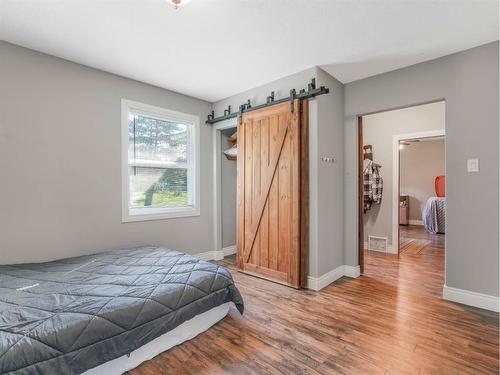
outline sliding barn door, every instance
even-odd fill
[[[304,225],[301,221],[301,191],[307,193],[301,172],[301,152],[306,154],[305,144],[301,144],[301,112],[299,108],[300,101],[296,100],[292,103],[288,102],[241,114],[238,127],[238,138],[237,217],[237,266],[240,271],[295,287],[301,286],[301,266],[305,267],[304,255],[301,251],[301,242],[305,243]]]

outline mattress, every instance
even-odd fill
[[[439,233],[445,233],[446,217],[446,198],[442,197],[430,197],[427,201],[424,207],[422,215],[423,222],[425,227],[427,231],[434,234]]]
[[[120,375],[136,367],[142,363],[171,348],[193,338],[199,334],[207,330],[226,316],[229,310],[231,302],[215,307],[208,311],[200,314],[189,320],[172,330],[151,341],[143,346],[135,350],[131,353],[105,363],[89,370],[85,371],[82,375]]]
[[[150,246],[119,250],[43,263],[0,266],[0,374],[79,374],[107,362],[131,353],[196,316],[228,302],[233,302],[239,311],[243,313],[243,301],[229,273],[225,268],[180,252]]]

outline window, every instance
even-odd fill
[[[123,207],[122,218],[123,222],[150,220],[199,215],[199,117],[185,114],[122,99],[122,169]]]

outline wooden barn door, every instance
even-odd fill
[[[289,102],[278,104],[258,110],[243,113],[238,123],[237,232],[237,266],[240,271],[298,288],[305,282],[307,223],[301,216],[301,210],[306,211],[303,205],[307,200],[307,164],[307,115],[303,115],[308,104],[294,100],[293,104]],[[301,159],[301,154],[305,155],[305,161]],[[301,192],[305,199],[301,201]]]

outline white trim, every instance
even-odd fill
[[[226,256],[232,255],[236,253],[236,246],[235,245],[231,246],[225,247],[220,250],[216,250],[199,253],[192,255],[204,260],[222,260]]]
[[[215,260],[220,260],[224,259],[224,253],[221,251],[206,251],[208,252],[204,252],[195,254],[192,255],[198,258],[206,261]]]
[[[319,291],[333,282],[344,276],[344,266],[340,266],[336,268],[319,277],[308,276],[308,281],[307,285],[308,289],[313,289],[311,290]]]
[[[214,234],[213,243],[213,248],[217,251],[223,252],[222,245],[222,215],[221,184],[221,155],[222,151],[221,146],[221,131],[223,130],[237,127],[237,118],[228,120],[212,125],[213,163],[213,230]]]
[[[398,246],[393,246],[393,244],[389,244],[388,242],[387,246],[386,253],[393,254],[398,254],[399,251]]]
[[[423,226],[424,224],[422,220],[409,220],[409,224],[412,225],[414,225]]]
[[[359,265],[355,266],[344,265],[344,276],[352,278],[356,278],[360,276],[360,267]]]
[[[359,265],[357,266],[342,265],[334,269],[319,277],[308,276],[307,288],[313,290],[318,291],[329,285],[340,278],[346,276],[351,278],[355,278],[360,276],[360,269]]]
[[[200,259],[205,260],[213,260],[214,256],[214,252],[212,251],[206,251],[208,252],[204,252],[195,254],[192,255]]]
[[[174,208],[156,209],[141,208],[129,210],[127,205],[126,211],[122,212],[122,223],[148,221],[187,217],[200,216],[200,210],[193,207],[186,206],[182,206],[178,208]],[[130,211],[137,212],[131,214]]]
[[[233,246],[229,246],[222,248],[222,251],[224,255],[225,258],[225,256],[229,256],[235,254],[236,254],[236,245],[231,245]]]
[[[399,141],[404,140],[415,139],[442,136],[445,136],[445,129],[440,129],[438,130],[434,130],[421,132],[393,135],[393,153],[392,157],[393,163],[393,174],[392,189],[393,193],[392,200],[393,205],[392,216],[392,244],[399,244],[399,194],[400,196],[399,187]]]
[[[121,154],[122,176],[122,223],[131,222],[144,221],[196,216],[200,216],[200,120],[198,116],[183,113],[138,102],[122,99],[121,102]],[[195,168],[188,168],[189,177],[194,180],[194,191],[188,191],[192,200],[192,205],[179,207],[129,209],[129,176],[128,149],[129,141],[128,137],[129,115],[131,111],[150,117],[162,119],[168,118],[192,125],[195,133],[191,135],[195,147],[191,147],[189,160],[195,162]],[[133,211],[137,213],[130,213]]]
[[[496,312],[499,312],[499,297],[489,295],[466,290],[450,287],[444,284],[443,291],[443,299],[488,310]]]

